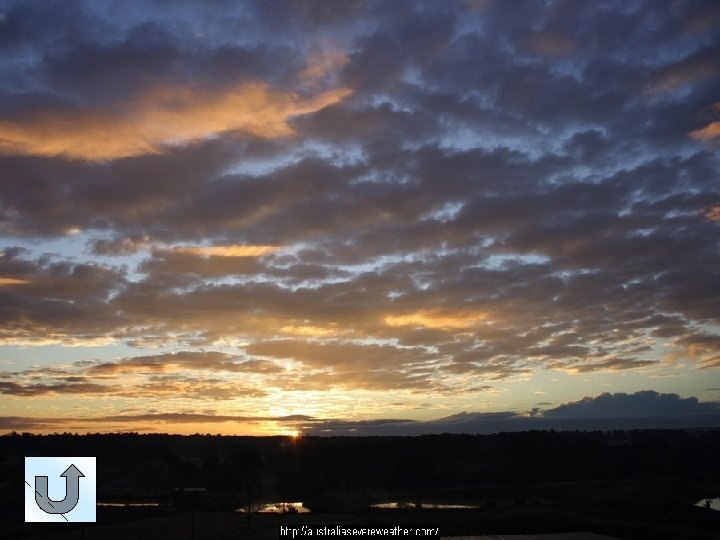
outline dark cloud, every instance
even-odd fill
[[[585,398],[579,401],[564,404],[544,412],[545,417],[570,418],[588,418],[643,417],[652,416],[665,417],[674,417],[686,415],[715,414],[720,414],[720,405],[716,402],[710,402],[700,403],[695,397],[682,398],[676,394],[664,394],[648,390],[632,394],[618,393],[613,394],[605,393],[593,398]]]
[[[282,372],[283,368],[271,362],[258,360],[238,361],[233,355],[217,352],[206,352],[185,351],[160,355],[129,357],[115,362],[95,364],[83,370],[83,373],[94,375],[111,375],[119,373],[142,372],[161,372],[187,370],[274,373]]]
[[[259,386],[255,386],[245,379],[245,375],[274,376],[284,371],[283,367],[267,360],[250,360],[240,361],[236,356],[219,352],[182,351],[157,355],[124,358],[111,362],[85,361],[76,362],[69,366],[53,367],[38,367],[19,372],[1,372],[0,393],[15,396],[37,396],[63,394],[74,394],[86,396],[114,396],[132,399],[143,398],[162,399],[189,398],[201,400],[227,400],[252,397],[264,397],[268,393]],[[213,373],[224,373],[226,377],[215,377]]]
[[[227,400],[250,397],[255,398],[264,397],[267,392],[221,379],[205,377],[177,376],[166,376],[164,377],[152,377],[143,382],[128,384],[118,384],[114,381],[103,381],[103,384],[88,382],[92,377],[80,377],[78,381],[73,381],[73,377],[61,378],[60,382],[45,383],[41,382],[0,382],[0,394],[23,397],[32,397],[69,394],[80,396],[113,396],[131,399],[145,398],[156,399],[173,399],[179,396],[199,400]]]
[[[45,418],[41,419],[37,418],[23,417],[15,417],[5,416],[0,418],[0,429],[11,431],[24,430],[29,431],[49,429],[53,429],[63,422],[61,420],[57,420]]]
[[[24,384],[13,382],[0,382],[0,393],[7,395],[29,397],[40,396],[48,394],[103,394],[109,392],[111,388],[104,385],[91,383],[77,382],[46,384]]]
[[[720,425],[720,402],[699,402],[695,397],[681,398],[675,394],[664,394],[647,390],[628,395],[621,393],[612,394],[606,393],[593,398],[587,397],[579,401],[568,403],[543,411],[534,408],[531,413],[507,412],[482,413],[464,412],[435,420],[418,422],[406,420],[382,420],[371,422],[350,422],[329,420],[319,423],[304,425],[303,432],[322,435],[413,435],[447,433],[488,433],[510,431],[558,429],[563,430],[586,429],[612,429],[716,427]]]

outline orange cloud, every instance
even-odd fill
[[[707,141],[715,138],[720,136],[720,121],[712,121],[709,125],[702,129],[693,131],[688,134],[695,139],[703,140]]]
[[[708,220],[720,223],[720,206],[715,206],[706,210],[703,214]]]
[[[299,78],[302,83],[306,85],[313,86],[320,82],[328,76],[349,62],[349,58],[346,52],[335,48],[327,48],[315,53],[310,56],[308,64],[299,74]]]
[[[464,311],[428,310],[419,310],[412,313],[400,315],[387,315],[384,320],[387,325],[392,327],[405,326],[421,326],[426,328],[441,329],[465,329],[474,326],[487,318],[487,314],[476,311]]]
[[[668,70],[657,82],[652,91],[668,92],[672,92],[685,86],[690,85],[707,78],[711,77],[717,73],[717,67],[714,62],[697,62],[693,63],[683,63]]]
[[[261,137],[274,138],[285,136],[293,133],[288,121],[291,117],[313,112],[338,102],[351,93],[349,88],[336,88],[305,99],[293,93],[277,91],[264,84],[239,84],[222,92],[215,92],[186,87],[159,87],[147,90],[134,101],[109,111],[43,112],[18,121],[0,121],[0,152],[7,154],[55,156],[91,161],[100,161],[162,152],[168,146],[185,144],[230,131],[240,131]]]
[[[188,254],[206,257],[254,257],[269,254],[277,251],[280,247],[267,245],[218,245],[216,246],[176,246],[168,249],[174,253]]]
[[[23,279],[15,278],[0,277],[0,286],[7,285],[18,285],[30,283],[28,281]]]

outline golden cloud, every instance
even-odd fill
[[[280,331],[286,334],[309,337],[324,337],[336,335],[337,333],[336,329],[312,325],[301,325],[297,326],[287,325],[280,328]]]
[[[174,253],[187,254],[206,257],[254,257],[266,255],[275,252],[280,249],[278,246],[264,245],[218,245],[214,246],[174,246],[168,250]]]
[[[720,136],[720,121],[714,121],[702,129],[696,130],[689,133],[690,136],[696,139],[708,141],[717,137]]]
[[[230,131],[240,131],[261,137],[276,138],[294,133],[288,123],[290,117],[311,113],[338,102],[352,92],[349,88],[338,88],[305,98],[293,93],[275,90],[264,84],[246,82],[219,93],[187,87],[158,87],[147,90],[134,101],[109,111],[69,111],[43,112],[21,120],[0,121],[0,152],[7,154],[58,156],[89,161],[101,161],[150,154],[160,154],[166,147],[182,145]]]
[[[422,327],[436,329],[465,329],[474,326],[487,318],[487,314],[477,311],[459,311],[437,310],[419,310],[411,313],[399,315],[387,315],[384,320],[387,325],[392,327],[405,326],[409,326]]]
[[[0,277],[0,286],[7,285],[20,285],[29,283],[27,280],[16,278]]]
[[[707,219],[711,221],[720,223],[720,205],[709,208],[703,214]]]

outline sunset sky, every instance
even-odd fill
[[[615,2],[274,0],[253,2],[109,1],[0,1],[0,432],[118,431],[247,434],[413,432],[496,429],[562,418],[673,418],[676,425],[699,415],[720,416],[720,5],[717,1]]]

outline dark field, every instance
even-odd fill
[[[0,438],[0,477],[2,512],[0,538],[107,539],[205,539],[278,538],[278,525],[329,524],[439,526],[441,535],[517,534],[586,531],[627,539],[720,539],[720,512],[694,506],[695,501],[720,496],[720,430],[674,431],[542,432],[404,437],[328,438],[245,437],[142,435],[37,436],[11,435]],[[97,455],[98,501],[119,503],[159,503],[157,507],[116,506],[98,508],[97,523],[81,527],[77,524],[24,524],[23,519],[23,457],[45,455]],[[302,501],[311,513],[270,515],[238,513],[233,510],[277,501]],[[412,507],[400,510],[370,509],[371,504],[394,501],[418,504],[472,505],[477,508],[438,510]],[[176,491],[186,487],[205,488],[205,492],[194,494]]]

